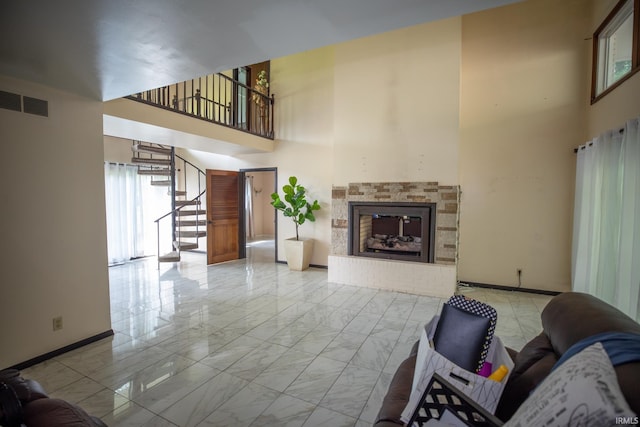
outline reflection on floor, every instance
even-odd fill
[[[116,335],[22,371],[24,376],[38,380],[52,396],[73,401],[111,426],[371,426],[395,370],[419,335],[421,326],[440,310],[443,299],[327,283],[327,270],[313,268],[303,272],[289,271],[286,265],[274,263],[273,240],[253,242],[247,249],[247,259],[206,267],[206,255],[185,253],[180,265],[165,264],[157,271],[155,259],[142,260],[110,268],[112,326]],[[518,349],[540,331],[540,313],[550,297],[523,293],[466,288],[460,291],[492,305],[500,313],[496,332],[508,346]]]

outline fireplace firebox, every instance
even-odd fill
[[[349,202],[348,235],[349,255],[429,263],[434,263],[436,203],[361,202]]]

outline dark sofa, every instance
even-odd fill
[[[543,331],[529,342],[518,352],[512,349],[507,349],[514,362],[514,368],[509,378],[495,414],[503,421],[507,421],[527,398],[532,390],[549,374],[553,366],[564,353],[574,344],[588,337],[605,332],[619,332],[640,334],[640,325],[617,309],[590,295],[572,292],[568,292],[553,297],[543,311],[541,316]],[[379,411],[375,427],[392,427],[401,425],[400,416],[408,401],[410,396],[418,346],[415,345],[407,358],[400,365],[395,374]],[[640,383],[640,362],[631,362],[615,367],[618,382],[628,404],[636,414],[640,414],[640,395],[637,391]]]
[[[24,425],[28,427],[108,427],[101,420],[88,414],[79,406],[61,399],[50,398],[40,384],[33,380],[23,378],[18,370],[12,369],[0,370],[0,425],[4,427],[11,427]]]

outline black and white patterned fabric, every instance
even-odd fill
[[[463,295],[455,295],[449,298],[447,303],[455,307],[472,313],[490,319],[490,325],[488,329],[485,341],[476,372],[480,370],[486,358],[494,334],[497,321],[497,313],[495,309],[489,305],[479,301],[466,297]]]
[[[438,374],[434,373],[422,396],[419,404],[406,426],[417,427],[422,427],[428,425],[429,420],[433,419],[440,420],[446,410],[455,416],[459,422],[455,425],[461,425],[479,427],[498,427],[504,425],[501,421],[478,405],[458,390],[451,384]]]

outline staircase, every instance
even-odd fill
[[[168,195],[171,199],[171,210],[166,214],[155,220],[158,232],[158,267],[160,262],[179,262],[181,258],[181,251],[199,249],[198,239],[206,236],[207,223],[205,210],[202,203],[205,192],[206,174],[190,162],[175,153],[175,148],[160,145],[133,141],[132,149],[133,153],[132,163],[138,165],[138,174],[151,176],[151,185],[166,187]],[[160,236],[160,224],[165,221],[170,221],[171,236]]]

